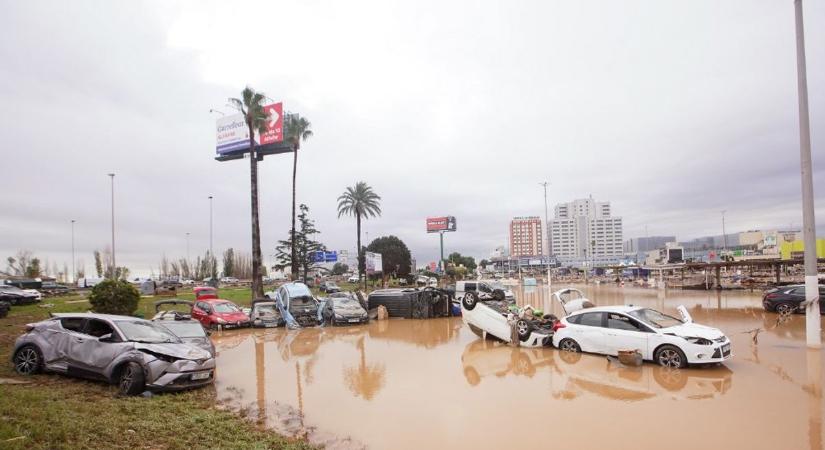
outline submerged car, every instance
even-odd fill
[[[782,314],[789,314],[795,312],[803,312],[805,308],[801,307],[801,303],[805,301],[805,285],[791,285],[772,289],[765,292],[763,296],[763,307],[766,311],[775,312]],[[820,314],[825,314],[825,285],[819,285],[819,298]]]
[[[622,305],[586,308],[575,312],[566,317],[562,318],[553,337],[553,345],[563,351],[596,353],[610,355],[618,355],[619,351],[639,351],[644,360],[653,361],[663,366],[683,368],[691,364],[721,363],[731,358],[731,342],[720,330],[694,323],[684,307],[680,305],[679,310],[683,317],[681,320],[649,308]]]
[[[34,294],[14,286],[0,284],[0,300],[8,302],[11,305],[22,305],[40,302],[40,293]]]
[[[184,342],[164,327],[156,323],[134,317],[86,313],[54,314],[52,318],[25,326],[27,331],[16,340],[12,354],[12,361],[18,374],[29,375],[42,371],[46,371],[106,381],[118,385],[120,393],[127,395],[137,395],[145,390],[164,391],[181,390],[203,386],[214,382],[215,359],[212,353]]]
[[[284,283],[275,291],[270,291],[265,294],[266,297],[273,300],[281,305],[283,318],[287,324],[291,326],[292,319],[300,326],[315,326],[319,324],[318,313],[319,306],[306,284],[298,282]]]
[[[319,288],[321,292],[330,293],[340,292],[341,290],[339,286],[336,283],[332,281],[325,281],[321,283],[320,282]]]
[[[324,321],[333,325],[360,324],[369,322],[368,312],[362,306],[354,295],[349,292],[338,292],[330,295],[324,304],[322,315]]]
[[[268,299],[256,300],[252,302],[252,306],[250,314],[251,323],[253,327],[261,327],[266,328],[277,327],[282,324],[282,318],[275,301]]]
[[[551,346],[554,332],[559,323],[554,316],[541,314],[537,316],[532,313],[532,308],[519,308],[514,303],[495,299],[490,296],[480,296],[474,292],[465,292],[461,302],[461,313],[463,321],[476,334],[483,338],[483,332],[505,342],[511,342],[512,330],[511,321],[515,321],[515,326],[520,346],[529,347]]]
[[[242,311],[237,305],[227,300],[210,298],[197,300],[192,307],[191,312],[191,317],[200,322],[205,328],[215,328],[219,326],[226,328],[231,328],[246,327],[250,325],[250,321],[249,316]]]
[[[158,323],[166,328],[182,340],[183,342],[195,345],[214,354],[215,348],[209,337],[209,333],[203,327],[200,322],[191,318],[191,308],[193,303],[189,301],[176,299],[174,300],[164,300],[155,302],[156,313],[152,321]],[[181,311],[173,308],[179,305],[186,307],[187,311]]]

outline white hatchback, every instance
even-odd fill
[[[638,350],[644,359],[669,367],[685,367],[689,364],[721,363],[732,357],[730,340],[718,329],[693,323],[686,309],[680,306],[679,310],[684,318],[680,320],[649,308],[630,306],[607,306],[582,309],[562,319],[553,337],[553,345],[563,351],[596,353],[616,356],[620,350]]]

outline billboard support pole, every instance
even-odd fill
[[[444,247],[443,243],[444,239],[444,232],[442,231],[439,233],[440,237],[440,260],[442,267],[442,268],[446,273],[446,267],[444,267]]]

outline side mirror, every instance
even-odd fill
[[[99,337],[98,340],[101,342],[113,342],[113,337],[112,333],[108,333]]]

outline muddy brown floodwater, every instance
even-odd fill
[[[213,334],[219,353],[216,383],[220,400],[264,419],[268,425],[285,434],[305,436],[330,448],[412,449],[450,448],[455,449],[678,449],[823,449],[823,352],[805,349],[804,315],[776,327],[777,314],[762,311],[760,294],[743,291],[695,292],[610,286],[579,287],[598,304],[631,304],[649,306],[675,315],[678,304],[685,304],[695,321],[722,329],[731,338],[734,358],[721,366],[670,371],[646,362],[641,368],[616,367],[603,356],[562,354],[554,349],[516,349],[479,339],[457,318],[426,320],[391,320],[371,323],[365,326],[287,330],[243,330]],[[540,288],[516,290],[519,302],[540,305],[558,314],[558,307],[547,303],[548,294]],[[755,346],[747,331],[762,328]]]

